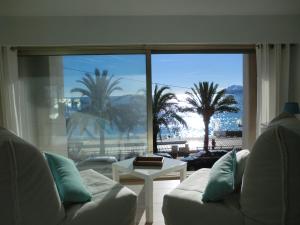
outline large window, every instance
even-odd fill
[[[125,48],[118,53],[114,49],[107,54],[100,50],[94,54],[84,54],[80,49],[68,54],[50,49],[49,53],[36,51],[21,51],[19,58],[20,98],[22,123],[23,137],[28,141],[38,146],[41,150],[54,152],[68,157],[74,160],[79,169],[93,168],[109,176],[111,175],[111,163],[120,160],[155,151],[165,151],[170,152],[174,146],[186,152],[191,153],[205,149],[232,149],[232,147],[242,147],[242,133],[244,136],[244,97],[245,89],[243,85],[244,65],[245,54],[190,53],[152,51],[140,48],[130,51]],[[206,81],[210,84],[217,84],[216,93],[224,89],[225,93],[223,97],[232,96],[235,103],[228,106],[238,108],[232,111],[220,110],[211,115],[207,131],[203,117],[203,113],[192,112],[190,102],[186,99],[193,96],[193,86]],[[170,92],[176,95],[164,106],[166,110],[159,111],[156,118],[155,92],[165,86],[168,88],[162,93]],[[185,123],[178,121],[178,115]],[[156,123],[158,118],[160,124]],[[188,96],[187,91],[192,95]]]
[[[24,89],[22,99],[27,103],[23,113],[25,117],[24,126],[27,130],[27,139],[45,151],[52,151],[69,157],[75,161],[79,166],[88,167],[93,164],[98,166],[107,164],[108,173],[110,169],[110,163],[116,160],[120,160],[144,153],[147,149],[146,69],[146,60],[143,54],[115,55],[77,55],[55,56],[23,56],[19,58],[19,70]],[[99,170],[106,170],[102,166]]]

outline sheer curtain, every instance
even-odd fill
[[[63,155],[67,155],[67,142],[63,103],[59,102],[63,100],[63,72],[62,57],[41,57],[37,60],[36,57],[18,57],[17,51],[11,50],[11,47],[0,47],[0,126],[4,127],[12,131],[20,137],[44,150],[53,151],[57,151]]]
[[[261,133],[265,126],[276,116],[282,111],[285,102],[288,101],[289,84],[290,70],[290,44],[260,44],[256,46],[257,68],[257,136]]]
[[[22,124],[22,117],[20,112],[20,107],[22,107],[23,101],[21,100],[20,89],[20,85],[18,75],[18,64],[17,51],[13,51],[10,47],[4,46],[6,47],[0,46],[0,104],[1,126],[2,126],[14,132],[19,136],[23,137]]]

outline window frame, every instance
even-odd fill
[[[255,44],[160,44],[156,45],[116,45],[94,46],[47,46],[43,47],[29,46],[21,46],[11,47],[12,50],[18,50],[18,56],[41,56],[45,55],[49,56],[70,55],[97,55],[116,54],[120,55],[124,54],[145,54],[146,58],[146,88],[147,110],[147,139],[148,151],[152,152],[153,146],[153,140],[152,95],[152,83],[151,58],[152,54],[199,54],[203,53],[212,54],[232,54],[237,53],[244,54],[244,78],[244,84],[245,86],[245,81],[250,82],[249,88],[256,91],[256,85],[254,85],[256,81],[256,65],[253,61],[253,55],[255,55]],[[244,122],[247,124],[256,120],[256,95],[249,95],[249,91],[244,91],[244,97],[247,101],[243,107],[252,113],[246,112],[247,122],[244,117]],[[249,126],[245,127],[250,130],[245,133],[248,135],[243,138],[243,143],[247,143],[244,147],[251,146],[253,139],[253,130],[255,130],[252,125],[249,129]],[[247,54],[252,57],[245,57]],[[249,78],[249,73],[251,78],[249,81]],[[245,138],[250,140],[245,140]]]

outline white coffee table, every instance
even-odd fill
[[[145,199],[146,221],[148,223],[153,223],[153,180],[158,177],[159,177],[168,173],[177,171],[180,172],[180,181],[185,180],[187,167],[186,162],[168,158],[164,158],[163,166],[159,168],[144,168],[138,167],[140,168],[134,168],[132,163],[133,163],[134,158],[133,158],[122,161],[113,163],[112,166],[112,170],[113,180],[119,182],[119,172],[125,172],[129,174],[139,178],[144,179],[145,183]]]

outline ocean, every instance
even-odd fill
[[[230,131],[242,131],[243,109],[243,87],[239,85],[233,85],[227,88],[227,94],[233,95],[237,102],[236,106],[241,110],[236,113],[226,113],[228,112],[221,113],[217,113],[213,115],[210,121],[209,128],[209,135],[213,136],[215,132]],[[204,134],[204,125],[202,116],[195,113],[186,113],[181,115],[185,120],[187,122],[188,128],[182,128],[179,130],[175,129],[170,132],[165,128],[161,128],[161,134],[163,139],[176,138],[180,139],[199,138],[203,138]],[[187,106],[187,103],[185,103],[185,95],[180,95],[179,99],[182,107]]]
[[[209,135],[213,136],[215,132],[230,131],[242,131],[243,105],[243,87],[239,85],[233,85],[227,88],[227,94],[230,94],[234,96],[238,103],[236,106],[241,110],[237,113],[217,113],[212,116],[209,127]],[[204,124],[202,118],[202,116],[195,113],[182,113],[181,115],[185,120],[187,122],[188,128],[183,128],[177,129],[171,126],[170,132],[165,128],[161,128],[161,133],[162,139],[184,139],[197,138],[202,139],[204,135]],[[79,127],[73,131],[71,135],[69,133],[69,140],[86,140],[90,139],[99,140],[99,134],[94,132],[94,125],[92,121],[87,125],[87,129],[81,133]],[[144,126],[140,125],[131,130],[130,134],[130,138],[142,138],[142,139],[147,137],[146,119],[146,115],[143,115],[144,119]],[[111,127],[107,126],[106,131],[105,137],[108,139],[126,139],[127,134],[121,134],[116,127]],[[65,118],[68,118],[75,111],[73,106],[66,106]],[[177,96],[180,101],[180,106],[186,106],[187,104],[185,101],[186,96],[183,93],[182,95],[178,94]],[[123,104],[130,101],[130,97],[126,96],[121,100]],[[145,105],[139,106],[145,109]],[[84,101],[87,105],[86,99]],[[145,102],[141,103],[145,104]]]

